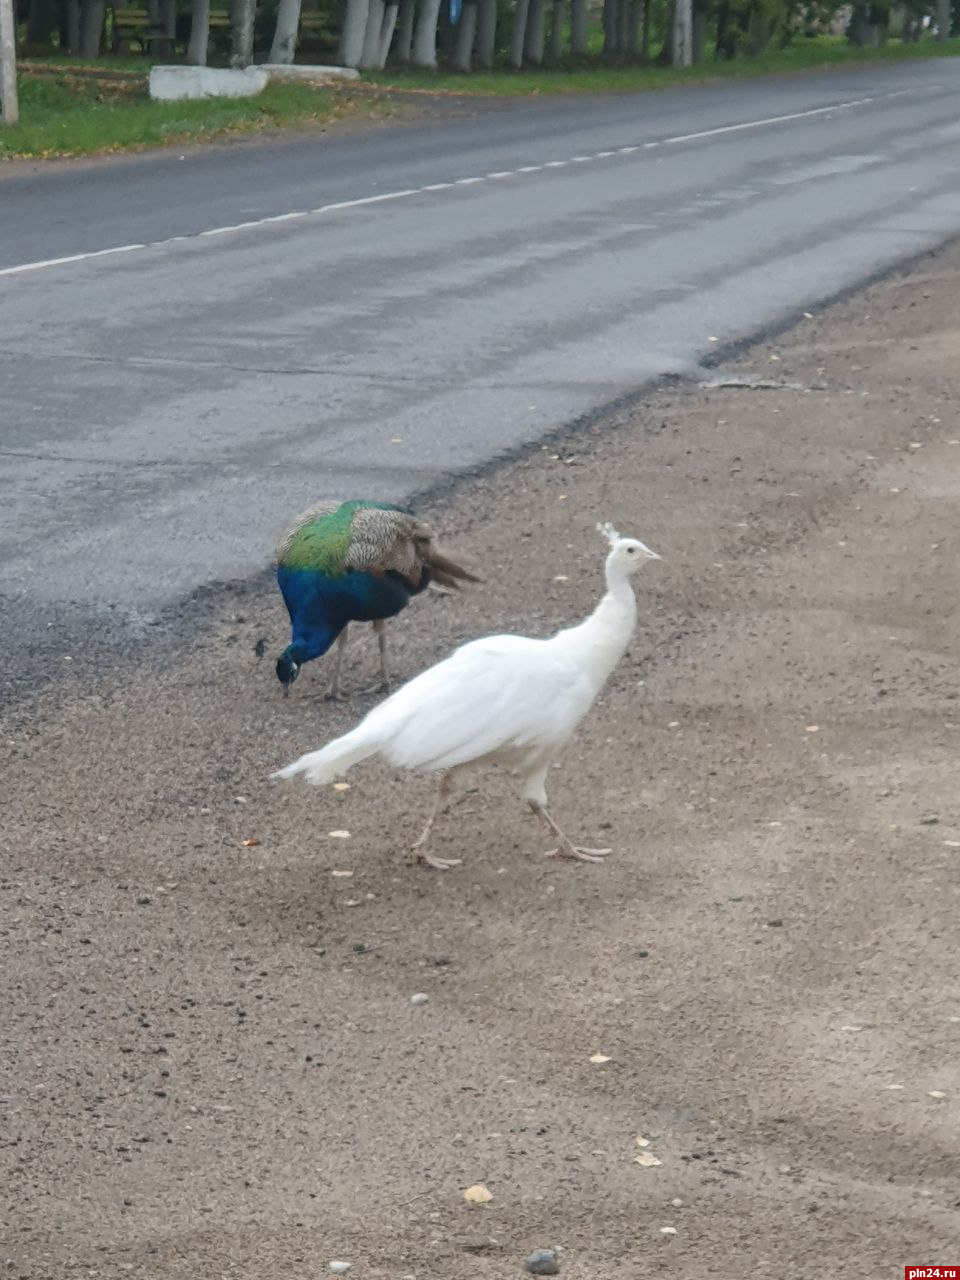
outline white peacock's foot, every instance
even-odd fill
[[[606,856],[613,851],[609,848],[602,849],[581,847],[566,844],[546,852],[545,856],[551,858],[564,858],[593,863],[603,863]]]
[[[429,853],[418,853],[416,859],[418,863],[425,864],[441,871],[448,870],[462,863],[462,859],[443,859]]]
[[[377,683],[361,690],[362,694],[366,695],[381,694],[390,694],[392,686],[388,680],[382,680]]]

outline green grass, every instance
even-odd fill
[[[330,120],[343,112],[343,105],[333,95],[306,85],[290,84],[269,85],[260,96],[246,99],[217,99],[162,103],[149,100],[144,82],[128,84],[64,76],[20,76],[20,124],[0,131],[0,158],[72,156],[155,147],[180,142],[211,139],[229,133],[249,133],[285,126],[306,126]]]
[[[707,60],[692,68],[673,68],[657,66],[573,66],[552,70],[497,70],[490,72],[456,73],[391,70],[364,76],[367,81],[386,87],[420,89],[467,94],[509,96],[649,90],[718,78],[739,78],[880,61],[960,55],[960,37],[941,43],[932,38],[913,43],[890,41],[879,49],[857,49],[838,37],[819,37],[810,39],[800,38],[784,49],[771,50],[755,57],[724,61]]]

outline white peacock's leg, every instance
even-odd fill
[[[561,857],[600,864],[611,850],[580,847],[574,845],[559,827],[547,810],[545,783],[550,761],[547,761],[535,769],[524,781],[523,795],[533,811],[558,839],[558,846],[545,854],[549,857]]]
[[[443,859],[422,851],[428,840],[444,802],[449,796],[452,790],[452,779],[449,773],[442,773],[440,778],[432,810],[421,834],[411,847],[417,854],[417,860],[439,870],[446,870],[461,863],[461,859]]]
[[[610,848],[599,849],[574,846],[544,807],[534,800],[529,800],[530,805],[534,812],[547,826],[557,838],[559,842],[557,847],[546,852],[545,856],[566,858],[595,863],[602,863],[607,855],[611,852]]]
[[[333,668],[331,682],[325,696],[329,699],[336,700],[340,697],[339,684],[343,655],[347,646],[349,625],[345,625],[336,642],[336,649],[333,660]]]

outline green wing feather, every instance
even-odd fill
[[[335,577],[344,572],[352,543],[352,529],[355,513],[364,509],[398,513],[408,517],[414,515],[410,510],[395,505],[364,500],[353,500],[337,504],[333,502],[319,504],[301,515],[282,538],[277,550],[277,562],[289,569],[312,569]]]

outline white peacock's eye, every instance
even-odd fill
[[[630,547],[628,549],[627,547],[628,554],[634,554],[636,548]]]

